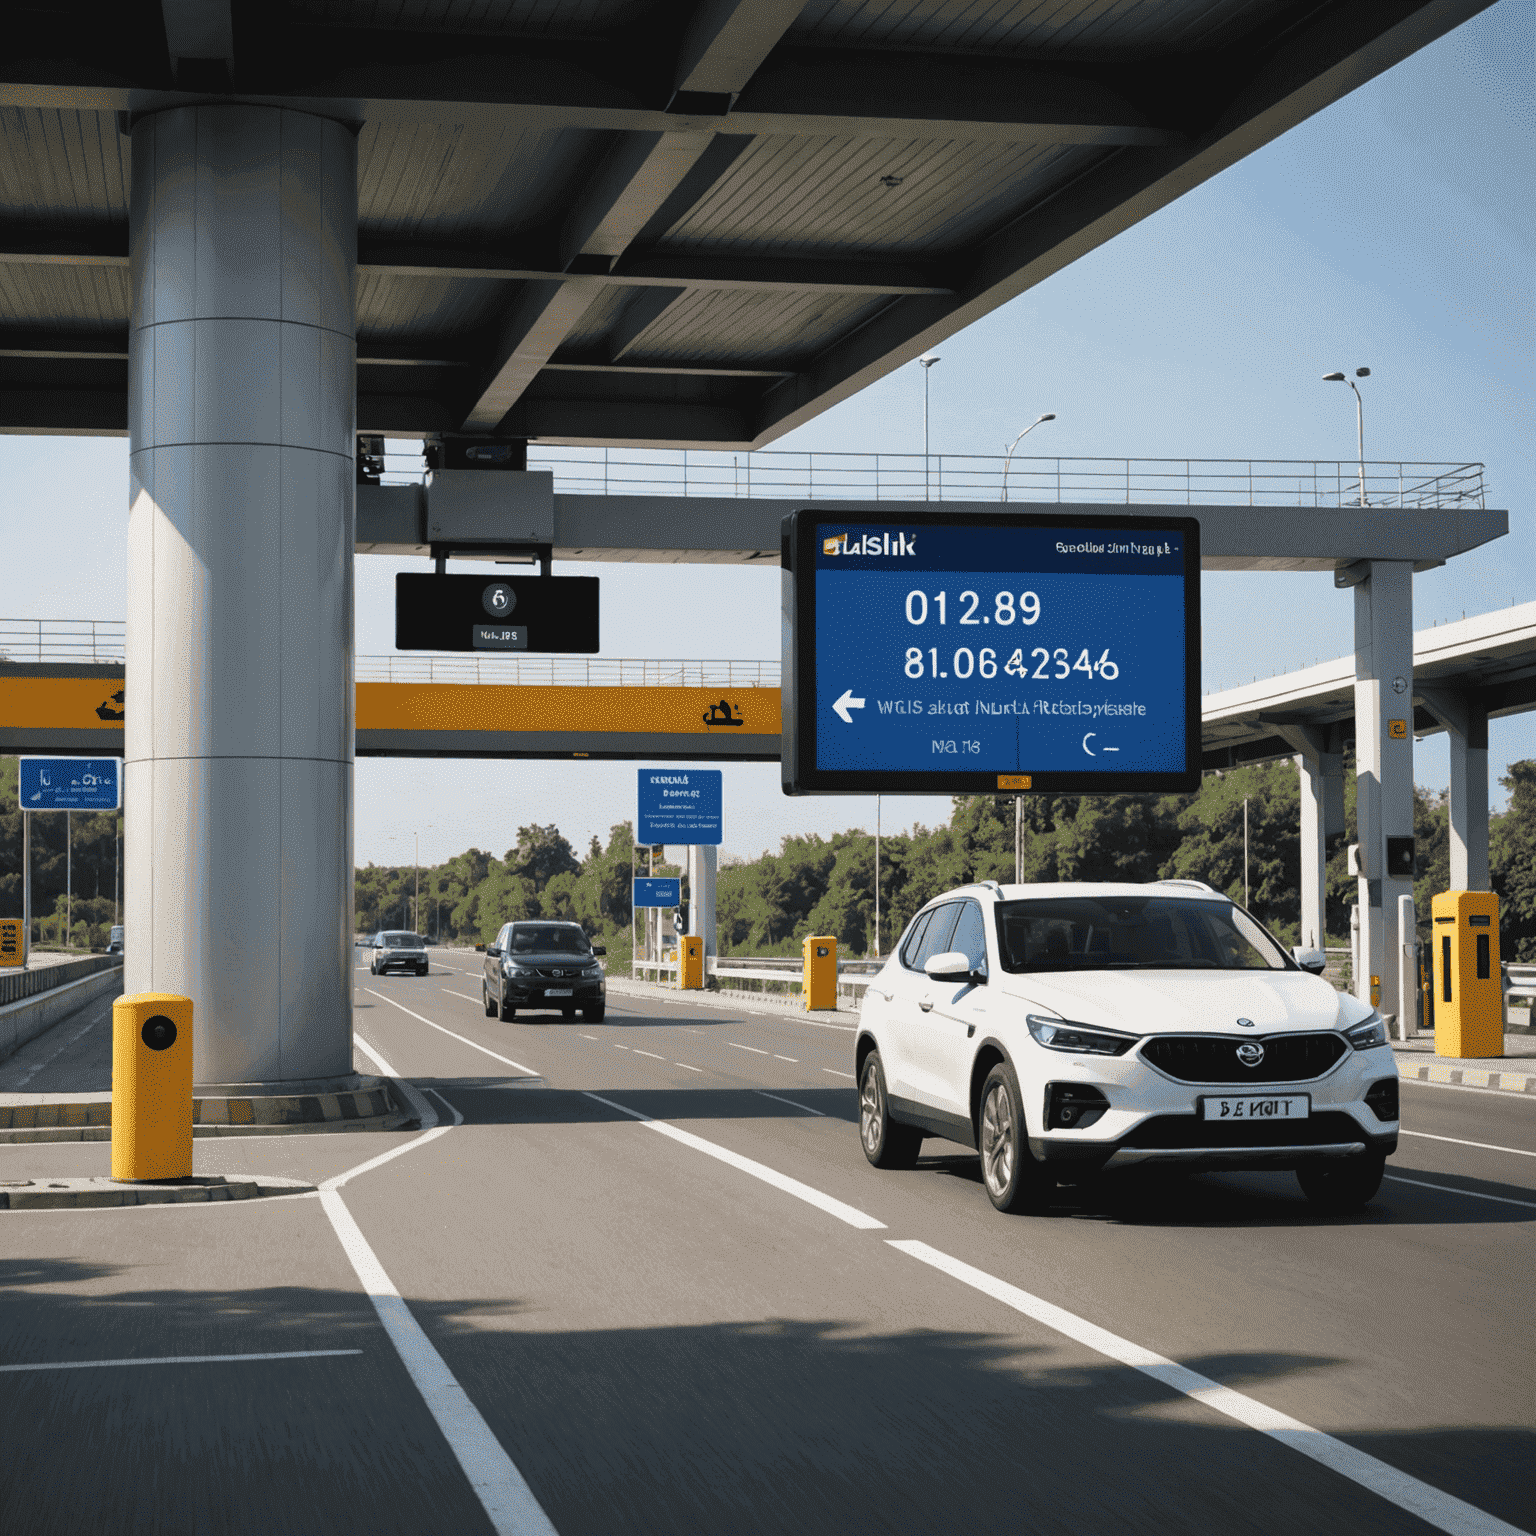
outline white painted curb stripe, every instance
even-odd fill
[[[0,1372],[11,1373],[56,1370],[75,1370],[116,1367],[229,1363],[318,1358],[362,1355],[362,1349],[332,1349],[322,1350],[130,1358],[0,1365]]]
[[[518,1063],[440,1025],[405,1007],[394,1000],[369,988],[364,990],[397,1008],[423,1023],[478,1051],[516,1069],[530,1078],[542,1076],[533,1069]]]
[[[1443,1136],[1403,1129],[1399,1134],[1485,1150],[1490,1150],[1536,1158],[1536,1151],[1531,1151]]]
[[[325,1190],[320,1202],[397,1352],[448,1443],[499,1536],[556,1536],[555,1529],[517,1468],[404,1303],[336,1190]]]
[[[591,1092],[584,1095],[609,1107],[686,1146],[699,1151],[812,1205],[856,1228],[863,1230],[886,1230],[886,1225],[863,1212],[775,1170],[683,1130]]]
[[[1357,1449],[1238,1392],[1115,1335],[1063,1309],[915,1240],[887,1240],[888,1244],[1100,1354],[1136,1370],[1238,1422],[1290,1447],[1452,1536],[1525,1536],[1516,1528]]]

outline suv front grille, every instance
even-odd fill
[[[1300,1082],[1320,1077],[1332,1068],[1350,1049],[1346,1041],[1335,1033],[1293,1035],[1189,1037],[1153,1037],[1142,1046],[1141,1056],[1171,1078],[1188,1083],[1236,1085]],[[1237,1055],[1239,1047],[1256,1044],[1263,1047],[1263,1059],[1250,1068]]]
[[[1192,1115],[1166,1115],[1153,1117],[1141,1123],[1126,1136],[1122,1145],[1130,1148],[1168,1150],[1235,1149],[1254,1147],[1301,1147],[1351,1143],[1364,1140],[1364,1135],[1354,1118],[1342,1112],[1322,1112],[1301,1121],[1204,1121]]]

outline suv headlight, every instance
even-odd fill
[[[603,972],[600,963],[594,962],[583,969],[582,975],[587,978],[598,978],[602,976]]]
[[[1027,1015],[1026,1020],[1030,1032],[1035,1041],[1049,1049],[1066,1052],[1115,1056],[1123,1055],[1138,1041],[1139,1036],[1083,1025],[1063,1019],[1045,1016]]]
[[[514,964],[508,964],[505,968],[505,974],[514,978],[527,978],[536,976],[538,972],[534,969]]]
[[[1385,1044],[1387,1040],[1385,1025],[1378,1012],[1374,1011],[1364,1022],[1343,1031],[1355,1050],[1366,1050]]]

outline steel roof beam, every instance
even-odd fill
[[[933,297],[897,299],[854,333],[824,350],[813,366],[765,394],[752,441],[757,447],[812,419],[1078,259],[1485,8],[1491,0],[1347,0],[1322,10],[1312,25],[1294,27],[1281,44],[1236,73],[1237,84],[1211,127],[1179,148],[1116,148],[1072,184],[1070,197],[1057,195],[1042,208],[1028,211],[979,247],[970,273],[952,302]]]

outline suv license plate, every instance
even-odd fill
[[[574,995],[574,988],[547,988],[545,991],[545,997],[569,997]]]
[[[1264,1096],[1244,1095],[1239,1096],[1205,1097],[1201,1099],[1201,1118],[1206,1121],[1259,1121],[1300,1120],[1310,1118],[1310,1095],[1280,1095]]]

